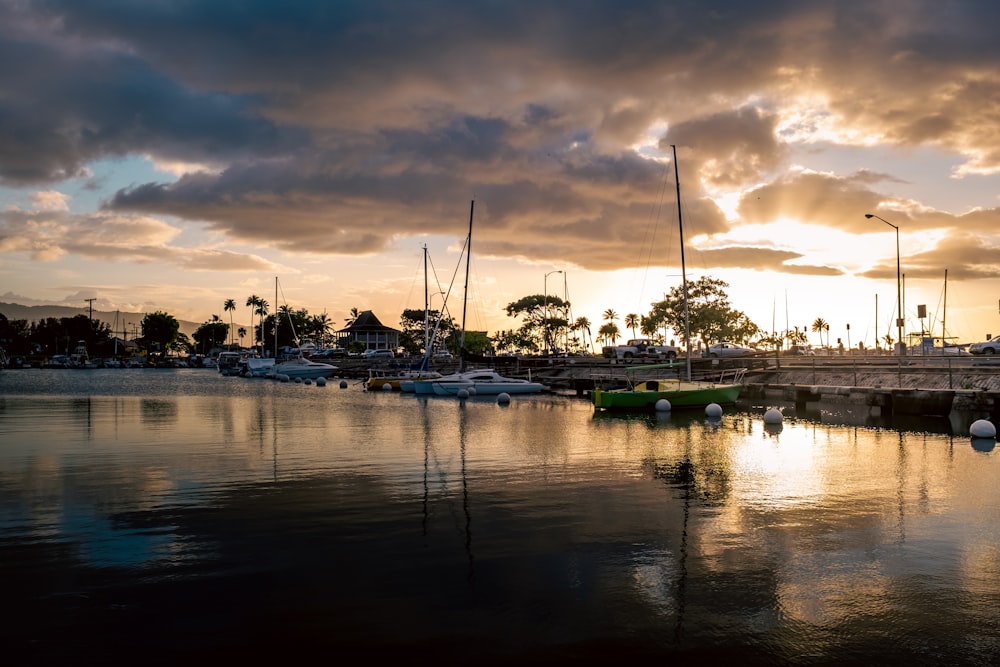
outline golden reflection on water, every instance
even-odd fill
[[[487,399],[424,398],[349,388],[292,386],[235,379],[213,391],[148,395],[0,396],[0,485],[5,501],[0,522],[6,540],[74,545],[74,557],[88,567],[178,571],[193,563],[212,564],[274,539],[278,555],[254,567],[280,569],[288,539],[330,551],[337,559],[361,543],[371,549],[354,555],[360,562],[378,561],[369,587],[389,575],[410,581],[408,568],[426,567],[428,579],[452,582],[419,595],[465,596],[491,589],[498,600],[485,619],[543,635],[544,622],[521,626],[517,617],[544,607],[546,624],[573,617],[585,634],[612,627],[665,642],[704,641],[708,647],[722,635],[754,638],[781,631],[821,656],[836,649],[836,638],[868,637],[884,631],[919,637],[942,597],[950,614],[968,621],[975,612],[995,621],[996,590],[1000,590],[1000,496],[998,453],[975,450],[966,438],[788,418],[778,429],[765,427],[760,414],[732,412],[714,420],[697,413],[603,416],[584,401],[548,396],[516,398],[506,407]],[[312,573],[336,590],[352,584],[335,567]],[[398,588],[387,593],[384,605],[401,595],[407,610],[428,600],[405,598]],[[448,596],[429,606],[466,611]]]

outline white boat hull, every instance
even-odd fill
[[[434,380],[417,381],[413,383],[413,392],[420,395],[433,395],[454,396],[462,389],[475,390],[476,395],[496,395],[502,393],[515,394],[538,393],[545,389],[544,385],[526,380],[507,378],[491,370],[476,370],[450,375]]]

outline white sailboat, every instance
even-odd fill
[[[429,324],[429,302],[427,256],[427,246],[424,244],[423,253],[424,285],[425,306],[424,315],[425,353],[418,368],[400,369],[386,371],[371,369],[366,384],[368,390],[384,389],[385,385],[389,385],[391,389],[407,392],[413,392],[413,383],[419,380],[428,380],[442,377],[441,373],[430,370],[429,363],[431,348],[431,332]],[[437,325],[435,325],[434,333],[436,337]]]
[[[544,385],[533,381],[505,377],[490,369],[464,371],[464,358],[460,356],[458,373],[431,380],[419,380],[412,383],[414,393],[425,395],[457,395],[459,391],[464,390],[471,394],[482,395],[538,393],[545,389]],[[466,326],[467,299],[469,284],[469,273],[471,257],[471,246],[474,211],[474,199],[470,206],[469,229],[466,244],[466,265],[460,350],[464,353],[464,341]]]
[[[274,356],[275,362],[264,373],[265,377],[276,379],[314,379],[332,377],[336,375],[339,370],[337,366],[312,360],[303,355],[300,347],[298,356],[290,359],[278,362],[278,338],[279,312],[277,308],[278,298],[278,278],[275,277],[275,325]],[[298,341],[289,310],[289,325],[292,330],[292,336],[294,340]]]

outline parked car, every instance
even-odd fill
[[[731,342],[722,342],[709,346],[707,352],[707,356],[713,358],[752,356],[756,353],[752,349],[735,344]]]
[[[989,355],[1000,354],[1000,339],[992,339],[988,341],[974,343],[967,348],[970,354],[977,355]]]
[[[395,356],[393,351],[388,349],[369,349],[364,352],[364,357],[371,359],[391,359]]]

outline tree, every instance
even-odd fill
[[[631,329],[633,334],[633,338],[637,338],[636,330],[639,325],[639,315],[634,313],[630,313],[625,316],[624,322],[626,326]]]
[[[204,323],[193,333],[193,338],[201,353],[206,355],[214,348],[225,342],[229,333],[230,326],[222,321],[218,320],[217,316],[213,316],[213,320]]]
[[[829,325],[823,318],[819,317],[811,324],[811,329],[814,333],[817,332],[820,334],[820,345],[823,346],[823,332],[826,331],[828,336]],[[827,339],[827,346],[829,343],[829,339]]]
[[[151,344],[156,344],[159,351],[163,351],[177,338],[179,330],[179,322],[171,315],[161,310],[145,315],[141,323],[143,337]]]
[[[224,305],[224,310],[230,314],[230,326],[229,331],[233,331],[233,325],[232,314],[236,309],[236,303],[234,299],[230,298],[225,300]]]
[[[609,345],[614,345],[616,341],[620,338],[620,332],[616,324],[612,322],[607,322],[599,328],[598,341],[607,343]]]
[[[240,327],[237,332],[238,337],[241,341],[240,345],[242,349],[243,346],[243,340],[244,338],[247,334],[247,329],[244,327]]]
[[[726,339],[745,344],[760,334],[760,329],[743,312],[732,309],[725,290],[729,285],[723,281],[706,276],[687,284],[689,324],[692,337],[700,338],[706,345]],[[653,304],[650,316],[658,325],[662,323],[676,332],[684,332],[685,326],[684,290],[682,284],[671,289],[664,300]]]
[[[313,316],[308,323],[306,335],[315,338],[317,343],[321,346],[326,347],[329,341],[332,328],[332,322],[325,312],[321,314]]]
[[[606,322],[612,322],[617,319],[618,315],[614,310],[610,308],[603,312],[603,316]]]
[[[591,325],[591,323],[587,317],[578,317],[573,324],[572,330],[579,331],[583,334],[583,345],[587,350],[592,351]],[[588,343],[588,339],[590,339],[589,345]]]
[[[360,310],[356,307],[352,307],[350,310],[349,317],[345,319],[346,325],[349,327],[357,320],[360,315]]]
[[[263,350],[265,346],[264,336],[265,338],[264,318],[269,314],[269,304],[264,298],[258,298],[254,311],[259,318],[259,329],[256,333],[257,338],[261,344],[261,356],[263,356]]]
[[[517,301],[511,303],[506,306],[507,315],[511,317],[520,317],[522,321],[521,334],[523,339],[531,339],[535,341],[532,346],[537,348],[539,338],[543,348],[548,349],[555,349],[554,341],[559,340],[567,330],[569,326],[567,315],[570,303],[557,296],[536,294],[523,297]]]
[[[413,353],[425,352],[425,310],[421,309],[405,309],[400,317],[400,326],[401,332],[399,338],[400,346],[408,352]],[[429,323],[431,340],[430,349],[443,349],[446,341],[456,326],[452,318],[442,318],[440,311],[432,310],[427,312],[427,319]]]
[[[466,331],[464,339],[465,350],[474,354],[490,354],[493,350],[493,345],[486,332],[478,331]]]
[[[254,318],[261,300],[260,296],[252,295],[246,299],[246,306],[250,308],[251,316],[251,328],[254,333],[253,343],[257,342],[257,330],[254,324],[255,319]]]

